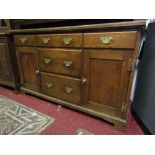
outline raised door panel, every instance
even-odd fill
[[[122,106],[124,105],[130,74],[128,71],[128,60],[129,60],[131,56],[131,52],[129,51],[118,51],[104,50],[100,51],[86,50],[88,51],[84,51],[84,75],[87,79],[87,83],[84,89],[85,96],[87,96],[84,101],[85,105],[86,106],[96,111],[105,113],[115,117],[121,117],[122,113]]]
[[[37,60],[37,54],[34,48],[26,47],[16,47],[17,55],[18,64],[20,73],[22,86],[25,88],[36,91],[39,91],[39,77],[37,73],[38,69]]]

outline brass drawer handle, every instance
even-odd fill
[[[38,74],[41,72],[38,70],[36,70],[35,73]]]
[[[50,59],[46,59],[45,57],[44,62],[46,64],[47,64],[51,63],[52,59],[48,58]]]
[[[69,67],[73,65],[73,62],[69,60],[65,61],[64,60],[64,65],[67,67]]]
[[[100,38],[100,42],[103,44],[110,44],[113,39],[113,37],[109,36],[105,37],[102,37]]]
[[[73,41],[72,38],[63,38],[63,40],[62,40],[65,45],[68,45]]]
[[[24,38],[20,38],[20,42],[23,44],[25,44],[27,42],[27,38],[23,37]]]
[[[72,94],[73,89],[69,87],[65,87],[65,92],[70,94],[71,92]]]
[[[43,38],[42,40],[44,44],[48,44],[51,39],[49,38]]]
[[[54,84],[52,83],[46,83],[46,86],[49,88],[53,87]]]

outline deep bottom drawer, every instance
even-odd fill
[[[52,74],[42,73],[41,74],[41,81],[42,93],[43,93],[50,96],[73,103],[78,104],[80,104],[81,98],[80,80],[78,79],[66,77]]]

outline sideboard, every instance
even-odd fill
[[[21,80],[21,91],[32,94],[51,101],[83,112],[103,119],[113,124],[115,128],[122,130],[125,129],[127,122],[127,118],[130,105],[130,96],[135,67],[141,42],[142,33],[145,29],[145,21],[134,21],[132,22],[127,22],[84,25],[60,27],[29,29],[12,30],[9,32],[13,35]]]

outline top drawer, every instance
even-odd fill
[[[133,49],[135,46],[136,36],[137,32],[135,31],[129,31],[127,32],[112,32],[96,33],[85,33],[84,36],[84,47],[89,48],[118,48]]]
[[[14,38],[15,45],[23,45],[26,46],[24,45],[29,46],[35,46],[36,44],[36,36],[34,35],[15,35]]]
[[[58,47],[81,47],[82,45],[82,34],[78,33],[79,34],[53,34],[41,35],[37,35],[37,45],[40,46]]]

